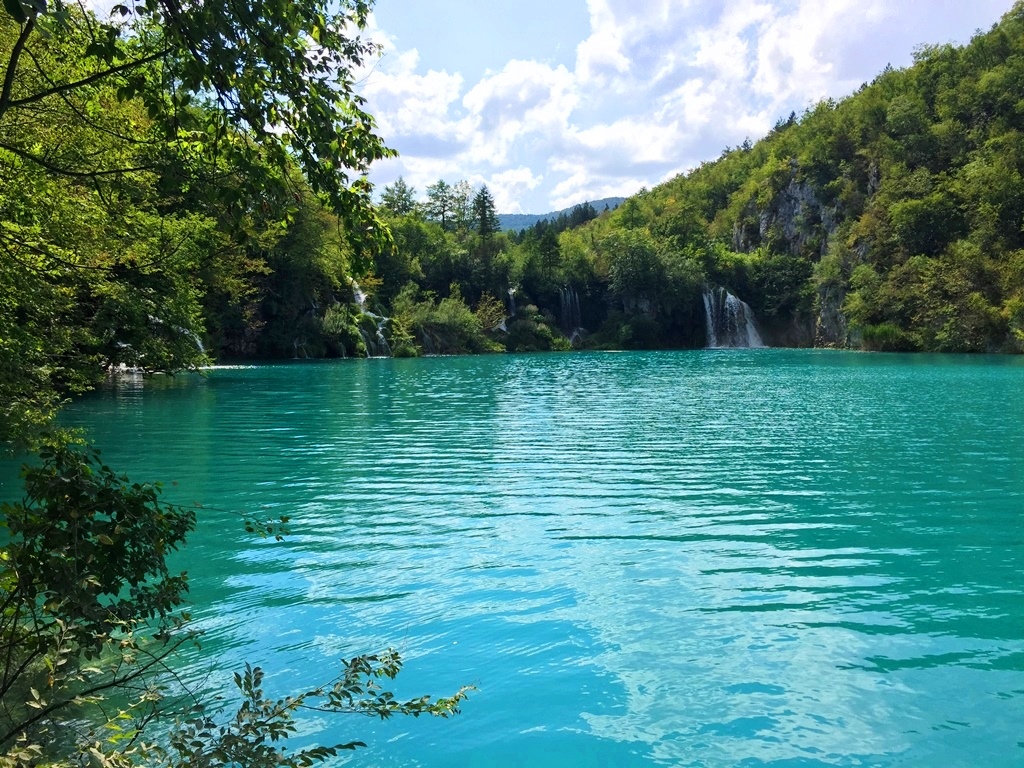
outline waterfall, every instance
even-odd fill
[[[561,319],[562,329],[567,337],[571,337],[582,325],[581,318],[580,304],[578,295],[574,288],[570,287],[566,287],[559,290],[561,302]]]
[[[176,330],[183,335],[189,338],[200,354],[206,355],[206,350],[200,337],[193,331],[187,328],[175,326],[175,330]]]
[[[351,279],[354,300],[360,313],[358,324],[359,333],[364,343],[367,358],[382,357],[392,357],[392,351],[384,333],[390,319],[367,310],[367,295],[363,292],[355,279]]]
[[[360,324],[359,332],[365,346],[367,358],[392,357],[392,351],[386,339],[384,332],[388,318],[378,316],[371,313],[363,313],[365,317],[375,322],[371,329]]]
[[[514,319],[516,314],[516,307],[515,300],[516,288],[508,288],[509,304],[509,313],[510,317]]]
[[[707,347],[712,348],[759,348],[765,346],[754,324],[754,314],[750,306],[720,286],[705,289],[703,296],[705,311],[707,334]]]
[[[359,285],[355,279],[351,279],[351,283],[355,302],[361,312],[366,312],[366,294],[361,289]]]
[[[578,294],[570,285],[559,290],[561,309],[561,328],[571,344],[575,344],[584,334],[581,315],[580,302]]]
[[[437,355],[437,348],[432,337],[425,328],[423,329],[421,335],[424,350],[427,355]]]

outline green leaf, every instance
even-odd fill
[[[28,17],[26,9],[20,1],[21,0],[4,0],[4,8],[13,19],[19,24],[23,24],[27,21]]]

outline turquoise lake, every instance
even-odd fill
[[[460,716],[451,721],[312,716],[303,721],[303,743],[363,739],[370,746],[338,762],[357,766],[1022,766],[1024,759],[1024,361],[1017,358],[910,356],[774,349],[347,361],[219,368],[203,376],[130,380],[74,404],[65,421],[88,428],[109,463],[139,480],[164,480],[167,500],[203,503],[199,527],[175,564],[191,573],[193,612],[206,634],[202,648],[179,662],[186,675],[228,694],[230,672],[248,661],[268,669],[268,690],[281,695],[330,678],[338,658],[394,646],[407,662],[395,688],[400,695],[449,694],[465,683],[478,686]],[[282,544],[247,536],[235,512],[292,516],[291,533]]]

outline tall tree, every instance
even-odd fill
[[[494,237],[499,230],[495,205],[488,188],[484,184],[473,197],[471,205],[472,217],[470,226],[476,233],[476,245],[475,250],[476,264],[474,268],[477,286],[484,291],[498,289],[495,278],[494,257],[497,249]]]
[[[428,218],[441,224],[443,229],[450,229],[453,223],[455,199],[453,187],[442,179],[433,184],[428,186],[426,190],[427,198],[425,209]]]
[[[473,191],[472,185],[466,180],[461,180],[452,186],[452,210],[453,230],[467,230],[471,228],[473,213],[472,207]]]
[[[487,241],[500,230],[494,200],[486,185],[483,185],[475,195],[472,204],[474,228],[481,240]]]
[[[272,0],[260,4],[153,0],[113,8],[125,23],[104,22],[64,0],[5,0],[0,11],[0,442],[33,441],[65,396],[88,389],[110,364],[175,371],[202,362],[199,274],[229,246],[250,241],[255,252],[278,241],[260,237],[260,224],[289,224],[301,210],[307,182],[342,218],[355,245],[372,245],[388,238],[374,215],[363,173],[372,160],[388,154],[353,88],[353,71],[374,48],[352,33],[367,21],[368,1]],[[161,503],[158,487],[131,483],[101,464],[96,455],[56,441],[40,452],[39,467],[25,470],[26,490],[20,503],[0,505],[0,695],[0,765],[133,765],[148,759],[145,728],[159,722],[155,680],[170,651],[183,641],[185,580],[169,573],[165,559],[192,526],[193,514]],[[287,753],[279,739],[295,731],[291,712],[304,707],[377,714],[452,714],[463,692],[448,700],[398,702],[374,682],[397,673],[398,658],[389,654],[344,662],[335,685],[276,703],[263,695],[258,668],[235,677],[244,702],[235,720],[219,727],[211,713],[199,713],[169,738],[162,765],[310,765],[357,743]],[[219,206],[206,211],[196,198],[208,194]],[[328,267],[341,253],[315,254]],[[146,691],[135,702],[127,683]],[[285,228],[302,236],[302,222]]]
[[[413,212],[416,206],[415,195],[415,189],[407,184],[403,177],[399,177],[393,184],[385,186],[381,197],[381,205],[395,215],[405,215]]]

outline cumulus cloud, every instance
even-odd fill
[[[591,34],[577,46],[576,74],[581,83],[601,87],[605,86],[608,75],[623,75],[629,72],[630,60],[623,51],[625,31],[617,21],[609,0],[588,0],[587,4],[591,19]]]
[[[564,67],[553,68],[539,62],[514,60],[509,62],[501,72],[485,77],[468,92],[462,101],[475,128],[472,159],[493,165],[507,163],[510,148],[516,141],[530,134],[549,135],[564,131],[568,125],[568,120],[578,101],[573,75]]]
[[[976,27],[987,27],[1013,4],[1008,0],[828,0],[587,0],[589,28],[566,31],[565,47],[575,51],[575,62],[557,66],[547,63],[548,51],[531,52],[467,82],[462,74],[429,67],[415,50],[399,50],[383,30],[372,31],[390,49],[384,60],[366,76],[364,92],[386,138],[403,156],[376,169],[374,178],[388,182],[401,173],[422,188],[439,178],[489,183],[500,210],[542,212],[609,195],[625,195],[668,178],[743,141],[763,135],[779,117],[802,111],[825,97],[843,97],[890,63],[905,65],[915,45],[926,42],[965,41]],[[530,40],[529,28],[518,30],[524,42]]]
[[[525,213],[521,206],[520,201],[526,193],[535,189],[543,182],[543,176],[537,176],[531,169],[523,166],[516,168],[510,169],[494,174],[485,182],[491,192],[498,210],[507,213]]]
[[[371,102],[381,133],[394,142],[413,139],[412,146],[407,142],[405,149],[413,154],[429,153],[429,147],[436,147],[445,154],[468,144],[473,130],[472,124],[464,120],[453,119],[452,106],[458,99],[463,87],[463,79],[461,74],[430,70],[420,75],[417,71],[420,56],[416,49],[396,54],[386,54],[375,70],[366,76],[362,94]],[[447,145],[449,149],[445,152],[441,149]]]

